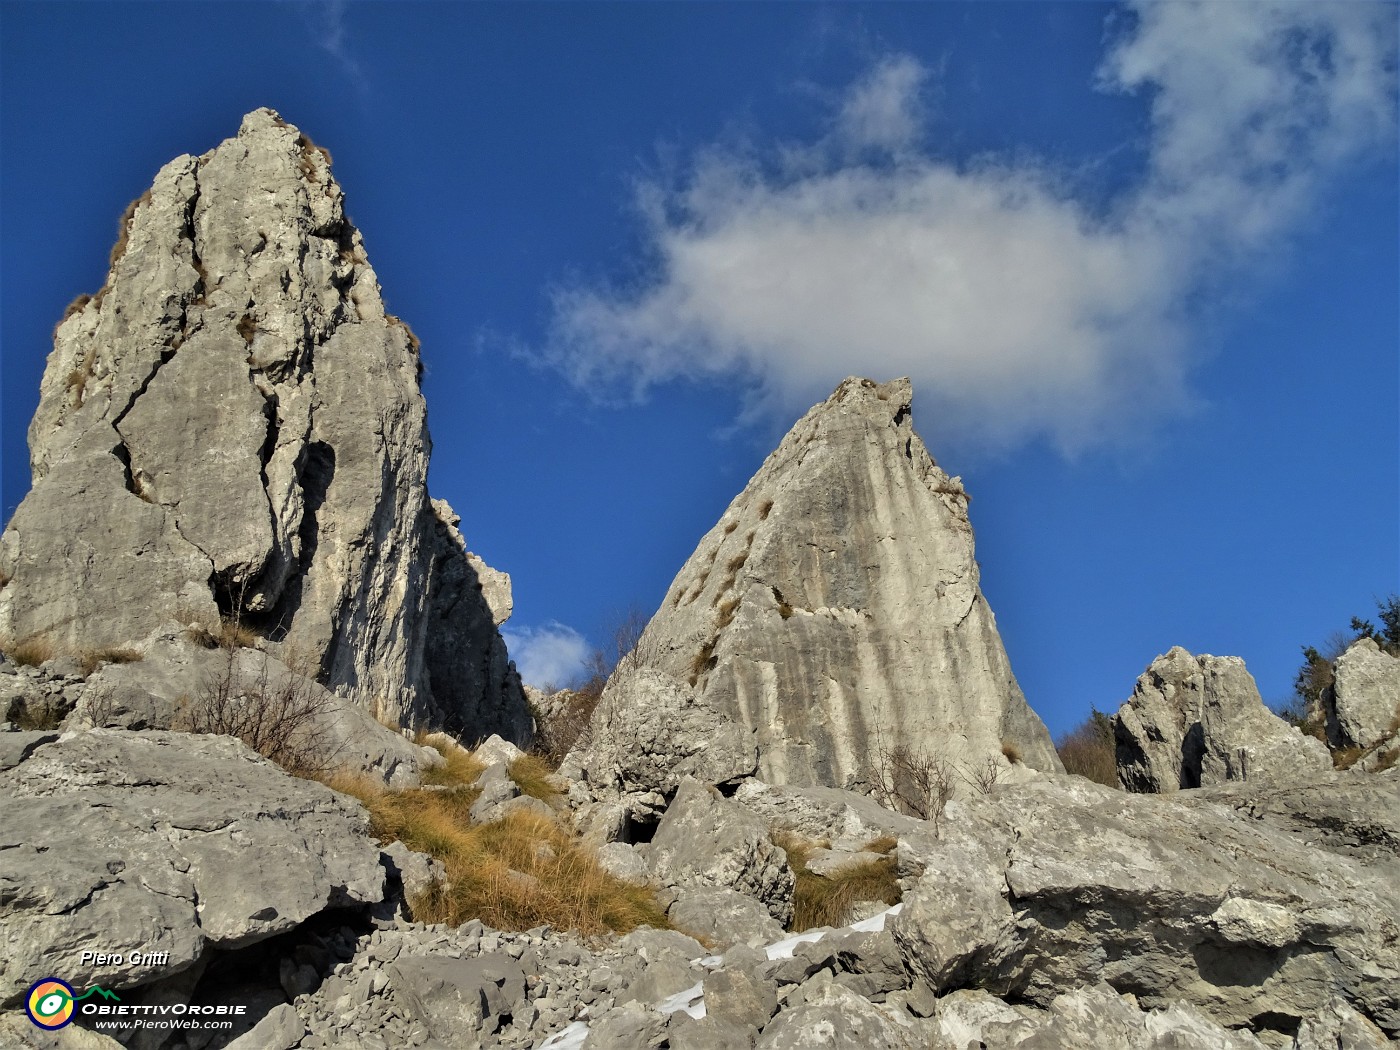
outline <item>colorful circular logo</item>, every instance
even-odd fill
[[[45,978],[30,987],[26,1000],[26,1012],[33,1023],[43,1029],[52,1030],[62,1028],[71,1022],[74,1014],[74,990],[68,983],[56,978]]]

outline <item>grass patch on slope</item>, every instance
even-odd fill
[[[369,811],[372,831],[382,842],[401,841],[412,850],[429,854],[445,865],[448,884],[408,900],[415,921],[459,925],[474,918],[498,930],[526,930],[543,924],[593,937],[609,930],[624,933],[643,925],[672,928],[650,889],[623,882],[601,869],[593,852],[549,818],[538,813],[516,812],[490,824],[472,824],[469,811],[480,792],[462,783],[431,789],[390,790],[361,779],[332,777],[331,787],[359,798]],[[458,761],[456,775],[464,776],[466,767]],[[437,772],[444,779],[454,774]]]
[[[898,903],[902,896],[896,873],[896,859],[891,855],[850,867],[830,878],[808,870],[807,863],[814,851],[830,847],[826,841],[806,839],[788,832],[774,834],[774,842],[784,850],[796,877],[793,903],[794,913],[790,931],[797,932],[822,926],[839,927],[851,922],[853,906],[859,901],[880,900],[889,906]],[[867,850],[892,849],[898,840],[885,835],[867,845]]]

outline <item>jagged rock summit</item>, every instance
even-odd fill
[[[680,570],[632,656],[616,672],[595,714],[591,744],[574,757],[595,787],[623,792],[674,791],[674,783],[648,783],[645,767],[683,768],[714,784],[755,771],[768,783],[840,786],[866,769],[873,755],[901,747],[937,752],[954,763],[1004,762],[1003,749],[1042,771],[1062,770],[1045,726],[1024,701],[982,592],[963,485],[938,467],[911,425],[911,383],[849,378],[796,424]]]
[[[311,659],[331,686],[354,692],[380,714],[411,724],[434,723],[483,736],[495,731],[518,740],[530,732],[522,691],[496,628],[509,612],[508,583],[467,554],[450,506],[428,498],[426,476],[430,448],[416,337],[384,305],[359,232],[348,221],[327,154],[270,109],[247,115],[237,135],[200,157],[184,155],[166,164],[123,221],[107,281],[97,295],[76,300],[57,327],[29,437],[33,486],[0,539],[0,634],[13,643],[36,638],[68,650],[128,644],[169,623],[238,621],[275,650]]]

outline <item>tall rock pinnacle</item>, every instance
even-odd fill
[[[611,682],[595,717],[593,745],[580,761],[594,781],[615,776],[622,791],[662,786],[627,783],[629,726],[642,716],[620,710],[632,691],[660,695],[657,672],[665,672],[681,694],[668,721],[693,728],[697,710],[711,713],[713,732],[692,731],[685,767],[710,771],[712,781],[739,770],[744,749],[733,737],[738,726],[753,732],[760,777],[772,783],[841,786],[883,749],[924,749],[961,763],[999,757],[1004,743],[1014,745],[1027,765],[1047,771],[1062,768],[1045,727],[1024,701],[982,592],[963,487],[937,467],[911,424],[911,384],[851,378],[797,423],[680,570],[631,658]],[[651,727],[641,730],[641,751],[654,751]]]
[[[510,612],[493,573],[494,609],[481,590],[483,565],[468,558],[449,506],[429,500],[425,484],[430,448],[416,337],[385,309],[359,233],[347,220],[326,153],[269,109],[246,116],[237,135],[201,157],[181,156],[165,165],[125,217],[106,283],[96,296],[77,299],[56,329],[29,437],[33,486],[0,539],[0,634],[14,641],[42,637],[61,647],[103,647],[137,640],[164,623],[236,619],[275,646],[316,660],[330,685],[350,688],[387,716],[521,738],[530,728],[521,690],[495,626]]]

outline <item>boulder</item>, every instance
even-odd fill
[[[429,501],[425,483],[430,449],[417,340],[404,323],[386,312],[359,233],[348,219],[326,154],[270,109],[247,114],[237,135],[200,157],[180,156],[166,165],[126,216],[105,284],[98,294],[79,301],[57,327],[29,434],[33,486],[0,536],[0,638],[40,639],[71,653],[129,644],[174,619],[219,633],[229,622],[313,663],[331,688],[353,690],[381,716],[402,724],[441,723],[476,737],[493,732],[524,741],[531,727],[520,686],[496,627],[510,609],[508,579],[468,555],[449,506]]]
[[[697,937],[702,937],[722,950],[736,944],[761,946],[778,941],[784,936],[784,930],[763,904],[751,897],[730,889],[684,886],[677,889],[677,897],[668,910],[667,917],[677,928]]]
[[[1156,658],[1138,680],[1131,697],[1120,707],[1114,722],[1119,783],[1128,791],[1161,793],[1234,781],[1270,781],[1332,768],[1326,747],[1272,713],[1264,704],[1253,679],[1238,657],[1195,656],[1179,646],[1165,654]]]
[[[913,1050],[927,1045],[926,1040],[917,1036],[909,1022],[900,1020],[895,1012],[881,1008],[834,982],[807,999],[799,1006],[781,1011],[763,1031],[756,1044],[757,1050],[802,1050],[809,1047],[826,1047],[832,1050],[868,1050],[874,1046],[889,1050]]]
[[[212,948],[235,949],[284,932],[329,909],[377,902],[383,898],[385,873],[360,803],[313,782],[290,777],[234,739],[177,733],[92,730],[65,734],[0,775],[4,817],[0,848],[7,860],[0,881],[0,1001],[10,1006],[34,980],[56,973],[73,983],[120,989],[164,979],[196,964]],[[119,964],[99,966],[80,961],[85,948],[122,956]]]
[[[1069,991],[1104,983],[1155,1011],[1182,1001],[1219,1026],[1296,1026],[1339,996],[1394,1037],[1400,1030],[1400,950],[1391,916],[1400,913],[1400,779],[1392,775],[1324,775],[1283,785],[1233,784],[1186,794],[1128,795],[1079,780],[1020,786],[950,805],[943,838],[913,838],[924,870],[891,928],[910,972],[937,994],[970,987],[1044,1008]]]
[[[400,956],[386,967],[391,993],[407,1017],[422,1026],[433,1037],[450,1046],[478,1046],[480,1037],[495,1032],[526,1000],[526,976],[519,963],[502,953],[484,953],[470,960],[435,956]]]
[[[645,673],[668,675],[665,710],[685,711],[688,725],[754,734],[760,778],[772,784],[843,786],[883,750],[938,753],[975,767],[1013,747],[1027,766],[1052,772],[1062,769],[1046,728],[1024,701],[980,586],[964,486],[937,466],[911,425],[911,384],[851,378],[798,422],[709,532],[677,575],[633,653],[608,684],[619,703],[599,705],[584,769],[639,790],[665,791],[675,749],[668,740],[657,763],[648,761],[662,732],[640,707],[621,698],[643,693],[663,695],[657,678],[635,685],[628,681]]]
[[[717,709],[698,703],[690,688],[675,676],[647,668],[638,668],[615,676],[607,685],[593,716],[588,744],[568,758],[565,765],[576,766],[596,795],[619,795],[658,792],[668,797],[674,794],[682,778],[688,776],[710,785],[729,784],[755,772],[758,759],[754,730],[724,717]]]
[[[886,809],[867,796],[836,788],[776,786],[757,780],[746,780],[736,791],[733,800],[759,817],[763,824],[771,829],[788,831],[811,840],[828,839],[835,850],[858,851],[877,838],[929,833],[930,827],[926,822]]]
[[[1112,1047],[1121,1050],[1166,1050],[1179,1047],[1206,1050],[1264,1050],[1266,1045],[1249,1032],[1229,1030],[1181,1003],[1156,1011],[1142,1011],[1131,994],[1121,996],[1105,985],[1074,990],[1056,998],[1045,1010],[1010,1005],[982,991],[969,990],[954,992],[938,1002],[933,1050],[962,1050],[971,1044],[993,1050],[1009,1050],[1014,1047]]]
[[[1395,736],[1400,728],[1400,658],[1381,650],[1372,638],[1361,638],[1336,659],[1334,683],[1323,700],[1329,741],[1335,748],[1370,747]]]
[[[707,887],[733,890],[759,901],[777,922],[784,925],[792,918],[792,895],[796,881],[783,850],[774,844],[766,827],[752,814],[693,778],[683,780],[653,839],[648,850],[653,877],[670,886]]]

